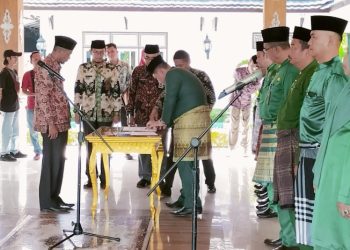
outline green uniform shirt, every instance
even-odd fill
[[[259,109],[260,112],[259,113],[261,113],[261,111],[264,107],[264,102],[266,99],[266,98],[269,88],[270,83],[276,74],[279,67],[279,64],[272,64],[267,68],[267,72],[265,76],[261,87],[259,91],[259,94],[257,98]],[[259,114],[261,119],[263,119],[263,117]]]
[[[328,85],[331,84],[334,79],[337,75],[344,75],[341,59],[337,56],[329,61],[321,64],[317,67],[315,72],[312,77],[307,91],[304,100],[300,113],[300,141],[304,143],[321,143],[321,140],[325,117],[325,96]]]
[[[318,65],[318,63],[314,60],[307,66],[302,70],[294,81],[288,93],[286,100],[281,108],[278,113],[277,122],[277,129],[279,130],[288,129],[299,128],[300,111],[305,95],[306,91],[308,87],[312,76],[315,70]]]
[[[198,78],[193,74],[187,70],[179,68],[173,68],[168,71],[165,80],[166,83],[165,88],[165,97],[163,106],[162,119],[168,127],[172,126],[174,120],[183,114],[192,109],[202,105],[207,105],[207,98],[202,84]]]
[[[273,78],[270,82],[269,86],[265,86],[267,89],[267,93],[261,98],[260,109],[260,116],[264,124],[276,122],[277,118],[277,115],[282,103],[284,103],[291,85],[293,81],[297,76],[300,71],[286,59],[283,63],[277,66],[277,72]]]

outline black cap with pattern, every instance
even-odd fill
[[[145,47],[144,52],[148,54],[155,54],[160,52],[159,47],[158,45],[147,44],[146,46],[145,44]]]

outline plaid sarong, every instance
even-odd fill
[[[174,121],[173,136],[174,134],[174,153],[173,160],[176,161],[185,151],[190,145],[191,139],[200,135],[210,124],[210,109],[206,106],[199,106],[185,113],[179,117]],[[198,152],[198,159],[203,160],[210,159],[211,149],[211,145],[210,130],[201,140]],[[193,151],[192,149],[182,161],[194,161],[194,156]]]
[[[271,183],[273,180],[273,173],[275,153],[277,144],[276,129],[276,124],[264,124],[263,127],[261,137],[261,144],[259,150],[256,167],[253,179],[254,182],[263,183]]]
[[[298,163],[298,129],[289,129],[287,130],[279,130],[277,133],[277,145],[275,158],[274,177],[273,181],[274,191],[274,202],[278,202],[281,208],[294,208],[294,167],[296,167]]]
[[[313,185],[313,176],[314,176],[312,171],[316,158],[319,149],[317,145],[310,145],[300,144],[300,160],[294,187],[295,189],[295,212],[296,238],[296,242],[300,244],[312,246],[311,236],[311,232],[315,195]]]

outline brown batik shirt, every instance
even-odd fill
[[[149,120],[149,116],[159,96],[164,88],[164,84],[159,84],[157,80],[146,70],[146,65],[142,65],[135,68],[132,74],[132,79],[129,91],[129,102],[126,109],[128,113],[134,114],[135,119],[135,123],[139,126],[146,126],[146,124]]]

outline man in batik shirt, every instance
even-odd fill
[[[75,84],[75,97],[74,101],[76,105],[81,107],[82,110],[85,114],[88,122],[96,129],[102,126],[109,126],[119,121],[119,113],[122,106],[122,103],[120,95],[120,88],[118,82],[118,75],[114,65],[104,61],[105,51],[105,42],[102,40],[93,40],[91,44],[92,62],[84,63],[79,66],[76,83]],[[89,161],[92,149],[92,143],[87,142],[86,174],[88,178],[88,182],[84,186],[84,188],[92,188],[91,177],[89,171]],[[101,158],[100,184],[101,188],[105,189],[105,174],[103,162]],[[87,135],[94,131],[93,130],[86,121],[83,121],[84,134]],[[80,122],[80,117],[76,112],[75,117],[76,124]]]
[[[146,45],[144,50],[145,58],[145,65],[137,66],[132,73],[132,79],[129,91],[129,102],[127,106],[127,111],[130,116],[130,121],[140,127],[145,127],[149,119],[149,116],[156,102],[164,87],[162,83],[161,85],[146,69],[151,60],[160,54],[159,47],[158,45]],[[151,156],[148,154],[139,154],[139,174],[140,180],[137,184],[137,188],[143,188],[150,185],[151,175]]]
[[[34,126],[34,130],[41,133],[43,140],[43,153],[42,164],[39,188],[39,194],[40,210],[50,212],[66,212],[68,208],[74,206],[74,204],[67,204],[61,199],[60,194],[64,173],[65,157],[65,153],[68,137],[68,131],[70,127],[70,119],[69,104],[63,91],[63,82],[49,75],[46,69],[39,67],[35,69],[35,84],[36,82],[35,92],[36,96],[35,101]],[[68,37],[62,36],[56,36],[53,51],[45,58],[44,62],[56,72],[60,73],[61,64],[65,63],[69,58],[77,42]]]

